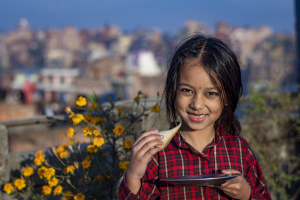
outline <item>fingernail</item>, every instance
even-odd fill
[[[164,138],[164,136],[162,135],[158,136],[161,138]]]

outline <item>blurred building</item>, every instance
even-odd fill
[[[80,95],[90,96],[94,93],[90,85],[94,84],[94,91],[103,102],[109,96],[124,99],[134,98],[139,90],[149,97],[156,97],[157,93],[162,91],[163,83],[168,61],[179,40],[190,34],[197,32],[218,37],[231,46],[238,58],[242,69],[244,84],[258,90],[272,84],[276,88],[284,90],[295,88],[294,55],[294,36],[290,34],[275,34],[269,26],[263,26],[258,28],[250,27],[233,27],[225,21],[216,23],[215,32],[209,29],[205,23],[190,19],[185,22],[183,27],[175,34],[163,34],[159,29],[139,30],[124,33],[121,29],[114,25],[107,25],[94,29],[77,29],[71,26],[58,29],[41,30],[32,30],[27,19],[21,19],[18,23],[15,30],[7,34],[0,33],[0,98],[5,98],[7,102],[16,101],[39,104],[39,107],[47,107],[62,110],[63,105],[72,103]]]

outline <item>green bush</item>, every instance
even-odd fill
[[[294,191],[300,188],[295,188],[297,181],[299,184],[300,174],[300,158],[296,151],[296,144],[299,143],[300,136],[299,132],[300,128],[299,114],[300,96],[296,94],[288,93],[277,93],[274,91],[265,91],[263,92],[253,92],[242,99],[241,103],[242,115],[242,136],[246,138],[257,157],[262,168],[268,187],[271,192],[272,197],[283,200],[292,198],[297,200],[298,193]]]

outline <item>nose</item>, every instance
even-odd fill
[[[195,95],[192,100],[191,105],[192,109],[196,110],[200,110],[204,109],[205,105],[205,100],[203,96],[199,94],[200,95]]]

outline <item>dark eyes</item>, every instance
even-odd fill
[[[214,92],[210,92],[206,93],[208,96],[218,96],[218,93]]]
[[[187,93],[192,93],[192,90],[183,88],[184,89],[179,90],[182,92]]]
[[[193,91],[189,89],[185,88],[181,89],[180,88],[180,92],[185,93],[189,93],[187,94],[193,93]],[[206,95],[207,96],[211,97],[216,96],[220,95],[219,94],[215,92],[207,92]]]

